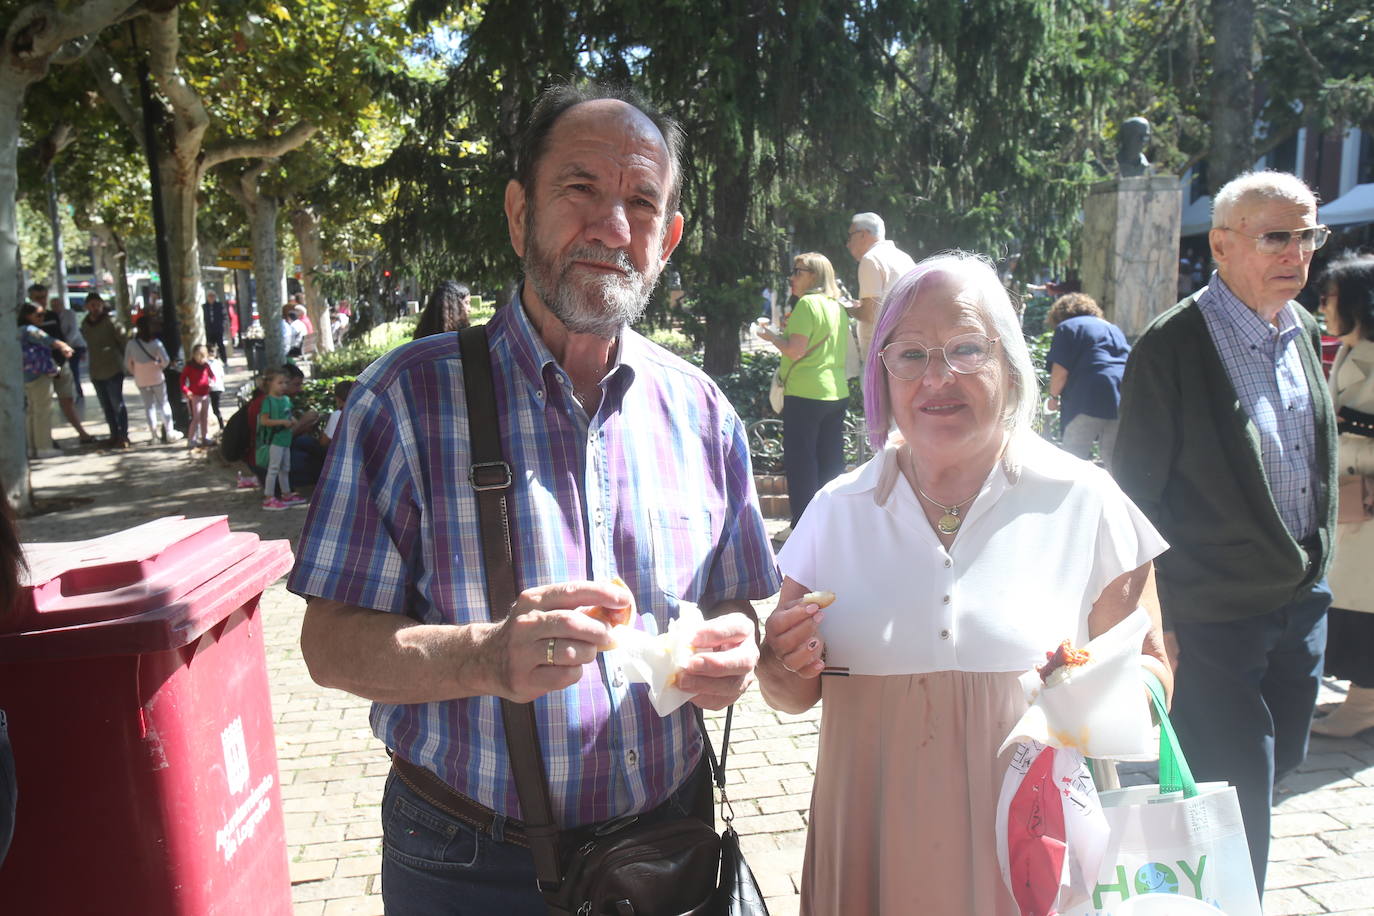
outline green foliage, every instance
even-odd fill
[[[1036,336],[1027,335],[1027,343],[1043,397],[1047,395],[1049,383],[1049,368],[1047,362],[1047,356],[1054,334],[1053,330],[1046,330]],[[1057,413],[1037,412],[1035,430],[1051,442],[1060,442],[1059,418]]]
[[[347,345],[327,354],[320,354],[312,364],[312,374],[315,379],[335,381],[342,377],[354,378],[379,358],[391,350],[412,340],[416,321],[414,317],[408,316],[398,320],[377,326],[351,341]]]
[[[322,417],[336,410],[333,388],[339,381],[354,381],[356,376],[344,374],[327,377],[315,377],[305,380],[300,391],[292,400],[293,410],[299,413],[309,410],[316,410]]]
[[[696,348],[690,337],[681,331],[673,328],[647,329],[645,336],[652,342],[683,358],[691,358],[696,353]]]
[[[1047,331],[1046,321],[1049,310],[1053,302],[1052,298],[1042,293],[1031,297],[1026,302],[1022,319],[1022,330],[1029,341],[1039,337]]]

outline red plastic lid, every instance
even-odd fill
[[[253,533],[230,531],[226,516],[190,519],[174,515],[100,538],[74,542],[25,544],[24,550],[28,571],[15,612],[0,628],[0,634],[50,630],[126,618],[169,606],[256,551],[260,539]]]

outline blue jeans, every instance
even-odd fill
[[[794,527],[818,490],[831,480],[844,472],[844,419],[848,404],[848,399],[826,401],[789,395],[784,397],[783,420],[784,468],[787,480],[790,516]]]
[[[414,793],[393,771],[387,777],[382,805],[383,849],[381,876],[384,907],[388,916],[547,916],[548,910],[537,887],[533,862],[529,849],[476,829],[438,809]],[[641,817],[641,823],[688,816],[698,793],[705,790],[703,771],[701,767],[665,804]]]
[[[1259,892],[1263,894],[1270,835],[1270,812],[1274,785],[1299,766],[1307,754],[1309,732],[1322,672],[1326,638],[1326,613],[1332,598],[1324,579],[1311,587],[1304,596],[1269,613],[1235,621],[1216,623],[1174,623],[1179,653],[1171,717],[1196,780],[1230,782],[1237,790]]]
[[[107,379],[91,380],[109,428],[111,441],[116,443],[128,440],[128,418],[123,396],[123,384],[126,377],[122,372]]]

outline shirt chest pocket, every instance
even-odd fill
[[[708,576],[715,545],[715,536],[710,512],[706,508],[690,506],[684,496],[683,505],[649,509],[653,571],[656,587],[672,597],[693,602],[698,601]]]

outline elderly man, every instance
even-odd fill
[[[1158,584],[1169,650],[1177,670],[1172,716],[1197,779],[1230,781],[1238,790],[1257,883],[1263,890],[1270,831],[1272,786],[1303,761],[1322,668],[1330,593],[1323,579],[1331,556],[1335,512],[1335,419],[1321,369],[1318,326],[1293,299],[1305,285],[1313,252],[1329,235],[1318,223],[1315,196],[1301,180],[1283,172],[1240,175],[1216,194],[1209,241],[1217,269],[1206,286],[1157,318],[1135,345],[1125,371],[1113,470],[1120,484],[1172,545],[1157,563]]]
[[[915,267],[913,259],[885,237],[885,225],[883,219],[875,212],[856,213],[852,218],[846,247],[858,263],[859,297],[857,304],[846,308],[850,316],[856,319],[858,327],[858,344],[861,358],[866,361],[879,312],[887,293],[900,277]]]
[[[461,356],[451,337],[431,335],[392,352],[367,369],[351,390],[301,542],[290,588],[310,598],[302,633],[302,652],[315,680],[374,700],[372,728],[396,756],[383,803],[385,830],[382,883],[387,913],[544,914],[502,730],[500,698],[533,703],[555,819],[565,829],[637,814],[649,820],[681,812],[701,786],[702,738],[689,704],[661,719],[644,685],[631,682],[603,622],[578,610],[589,606],[634,607],[633,627],[662,632],[684,601],[698,603],[708,619],[678,684],[703,708],[724,708],[747,689],[758,654],[751,600],[774,594],[779,583],[752,485],[744,427],[707,376],[631,331],[681,234],[679,129],[627,92],[562,85],[541,96],[522,137],[505,199],[510,239],[524,266],[524,284],[487,327],[505,458],[513,469],[513,551],[520,595],[505,620],[494,624],[486,600],[475,494],[466,481],[471,458]]]

